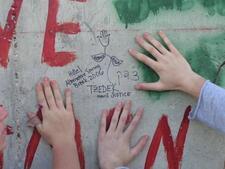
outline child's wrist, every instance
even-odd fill
[[[206,80],[202,77],[196,73],[194,72],[192,72],[189,76],[188,75],[182,83],[180,90],[188,94],[197,98],[199,97],[201,90],[201,89],[203,86]]]
[[[111,162],[110,164],[105,164],[101,166],[101,169],[116,169],[118,167],[123,166],[121,165],[115,164]]]
[[[76,145],[75,139],[73,138],[68,139],[66,138],[61,138],[63,139],[58,139],[54,141],[56,142],[53,142],[53,149],[56,148],[62,148],[60,147],[65,148],[65,146],[70,147],[71,147],[75,146],[76,148],[75,144]]]

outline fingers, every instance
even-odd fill
[[[142,136],[139,140],[135,147],[134,146],[131,150],[131,154],[134,159],[141,151],[142,151],[146,144],[148,140],[148,136],[146,135],[144,136]]]
[[[2,107],[4,106],[0,106],[0,122],[4,121],[7,117],[8,116],[8,112]]]
[[[50,81],[48,78],[44,78],[43,82],[36,85],[36,89],[38,104],[42,106],[44,108],[53,108],[57,107],[60,108],[64,107],[63,99],[61,94],[59,86],[55,80]],[[73,111],[72,107],[71,90],[67,89],[65,92],[66,98],[66,106],[69,110]],[[69,103],[71,104],[68,104]]]
[[[136,113],[134,117],[129,126],[125,132],[125,137],[128,139],[130,139],[138,125],[143,115],[144,110],[143,108],[139,108]]]
[[[145,41],[143,37],[138,35],[137,37],[136,35],[136,42],[143,48],[153,55],[157,60],[161,57],[162,57],[162,55],[157,49],[147,42]]]
[[[126,124],[127,119],[128,115],[131,110],[131,101],[129,100],[130,101],[126,101],[126,102],[123,109],[122,113],[121,113],[117,128],[118,129],[116,129],[118,133],[122,133]]]
[[[53,108],[57,106],[56,105],[52,89],[50,85],[50,82],[48,78],[44,78],[43,84],[44,88],[44,92],[47,103],[49,107],[49,108]]]
[[[44,94],[43,87],[41,83],[38,83],[36,86],[36,90],[37,100],[39,105],[42,106],[43,109],[47,109],[48,107],[46,99]]]
[[[74,114],[73,110],[72,97],[72,93],[71,89],[67,88],[65,91],[66,103],[66,108],[69,112],[73,112]]]
[[[51,82],[52,90],[53,92],[56,104],[59,108],[61,108],[65,105],[63,105],[63,101],[59,87],[56,81],[54,80],[52,81]]]
[[[164,90],[164,88],[161,82],[157,82],[153,83],[140,83],[136,85],[135,86],[136,89],[139,90],[149,90],[156,91],[160,91]]]
[[[31,127],[36,127],[36,128],[41,135],[42,135],[43,131],[43,127],[41,121],[37,116],[35,113],[27,113],[28,119],[28,125]]]
[[[140,61],[146,65],[150,67],[154,70],[157,70],[158,64],[156,61],[145,55],[139,52],[138,52],[134,49],[129,49],[129,54],[136,59]]]
[[[111,121],[110,126],[108,130],[110,132],[116,131],[115,130],[116,128],[118,123],[120,114],[123,106],[122,103],[123,102],[119,102],[116,107]]]
[[[171,42],[164,32],[160,31],[161,32],[158,32],[159,35],[163,40],[170,50],[172,52],[180,53],[178,51]]]
[[[167,54],[168,52],[168,50],[158,41],[154,38],[148,33],[144,33],[143,37],[157,49],[163,54]]]
[[[100,125],[99,136],[99,141],[101,141],[105,135],[106,133],[106,122],[108,111],[109,110],[103,110],[102,112]]]
[[[33,127],[37,126],[37,125],[41,124],[41,121],[36,114],[36,113],[29,112],[28,114],[27,112],[28,122],[28,126]]]

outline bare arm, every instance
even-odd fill
[[[63,101],[58,85],[55,81],[50,81],[47,77],[42,82],[37,84],[36,89],[38,104],[42,106],[42,111],[43,121],[41,122],[36,115],[28,114],[28,117],[30,117],[30,122],[34,124],[37,129],[42,136],[53,148],[53,169],[80,169],[80,167],[76,145],[74,137],[75,135],[75,119],[72,104],[72,98],[70,89],[65,90],[65,106]]]

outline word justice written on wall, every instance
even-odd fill
[[[191,110],[190,105],[186,110],[182,121],[180,127],[179,131],[175,140],[173,139],[169,125],[167,116],[163,115],[160,120],[157,127],[148,151],[145,164],[145,169],[149,169],[153,167],[161,141],[162,140],[163,145],[165,148],[165,152],[167,157],[168,165],[168,169],[179,169],[181,165],[185,142],[189,126],[189,122],[188,115]],[[67,34],[77,34],[81,31],[79,23],[66,22],[61,24],[57,23],[57,17],[59,6],[58,0],[49,0],[48,14],[47,19],[41,62],[46,64],[52,67],[64,66],[72,62],[76,59],[76,55],[72,52],[64,51],[56,52],[55,47],[55,42],[56,34],[61,32]],[[7,20],[4,28],[0,24],[0,66],[6,69],[8,65],[9,61],[9,52],[12,40],[14,39],[16,32],[15,32],[19,15],[20,13],[23,0],[13,0],[12,4],[8,12]],[[30,169],[35,156],[41,137],[35,128],[27,146],[25,159],[24,164],[24,169]],[[85,167],[85,160],[82,143],[81,136],[81,125],[79,121],[75,118],[76,124],[76,130],[75,141],[77,142],[80,164],[81,162],[81,168],[84,169]],[[92,56],[95,61],[100,61],[97,59],[105,59],[102,57],[107,56],[110,60],[110,65],[111,63],[115,66],[122,64],[122,61],[115,57],[111,56],[106,53],[106,46],[103,45],[104,49],[103,56],[102,53],[98,54]],[[0,156],[0,169],[4,168],[3,167],[4,157],[3,152]],[[107,119],[107,123],[109,124],[113,115],[113,108]],[[9,135],[13,134],[11,127],[8,127],[7,134]],[[41,109],[39,109],[37,113],[40,119],[42,119]],[[87,3],[86,0],[74,0],[74,2]],[[138,77],[134,70],[133,76],[134,80]],[[131,113],[127,121],[129,123],[132,118]],[[120,84],[120,78],[117,83]],[[120,77],[121,71],[118,77]],[[91,90],[93,87],[91,85]]]

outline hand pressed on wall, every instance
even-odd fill
[[[144,83],[140,83],[136,85],[136,89],[143,90],[163,91],[168,90],[179,90],[187,93],[195,97],[198,97],[201,89],[205,81],[201,76],[194,72],[189,64],[183,56],[174,46],[170,41],[164,32],[159,31],[159,35],[165,43],[167,45],[168,49],[167,49],[158,41],[154,38],[148,33],[146,33],[142,36],[136,36],[136,41],[139,45],[150,53],[155,59],[153,59],[141,53],[134,49],[129,50],[130,55],[142,62],[154,70],[158,74],[160,78],[158,82]]]
[[[35,126],[41,135],[53,148],[53,165],[54,169],[62,169],[60,168],[69,169],[79,169],[80,167],[78,156],[77,148],[74,137],[75,135],[75,120],[72,102],[72,93],[70,89],[65,89],[65,106],[57,82],[53,80],[49,80],[48,78],[44,78],[44,80],[36,85],[37,100],[39,105],[41,106],[41,110],[43,119],[42,122],[35,114],[31,113],[28,114],[29,122]]]
[[[128,101],[124,104],[120,102],[117,104],[108,130],[107,129],[107,116],[110,110],[105,110],[102,112],[102,116],[100,125],[100,129],[98,139],[98,153],[100,168],[103,169],[114,169],[121,166],[125,166],[135,158],[143,149],[146,144],[148,139],[147,135],[142,136],[134,147],[130,147],[131,138],[134,132],[138,125],[143,114],[143,108],[138,109],[136,114],[128,127],[126,125],[127,118],[131,108],[131,103],[132,102]]]
[[[74,142],[75,129],[75,123],[72,105],[71,94],[71,90],[66,88],[65,92],[66,100],[66,105],[65,107],[63,101],[57,82],[55,81],[51,81],[47,78],[45,78],[42,83],[38,83],[36,86],[36,90],[38,103],[42,108],[42,110],[43,122],[38,121],[40,119],[35,119],[36,121],[30,121],[36,123],[35,125],[37,129],[42,136],[49,144],[53,146],[65,140],[71,141]],[[32,114],[27,114],[32,118]]]

